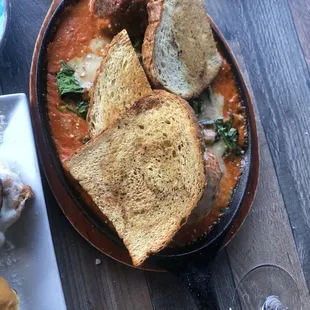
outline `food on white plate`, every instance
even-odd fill
[[[89,133],[90,137],[94,137],[107,128],[125,113],[134,103],[138,99],[146,95],[151,94],[152,90],[142,67],[136,54],[126,30],[123,31],[116,35],[108,47],[99,69],[92,89],[90,93],[90,103],[87,118],[89,125]]]
[[[12,289],[11,289],[9,284],[4,278],[0,277],[0,309],[3,310],[19,310],[20,301],[18,296],[16,292]]]
[[[142,51],[144,67],[153,85],[157,88],[164,88],[186,99],[190,99],[199,96],[202,91],[208,86],[217,75],[222,65],[222,59],[218,51],[215,43],[203,0],[150,0],[148,4],[149,22],[145,35]]]
[[[82,0],[69,7],[62,16],[53,42],[49,45],[48,52],[47,100],[51,132],[60,158],[66,169],[71,173],[70,180],[87,205],[94,210],[101,220],[105,222],[100,215],[104,214],[112,223],[130,251],[137,266],[152,252],[156,252],[173,237],[172,244],[180,246],[189,244],[208,232],[226,211],[237,183],[242,172],[243,156],[247,139],[247,122],[233,71],[221,50],[217,50],[202,0],[184,1],[169,0],[150,1],[149,9],[150,13],[149,26],[145,37],[144,48],[153,44],[156,52],[172,43],[167,40],[172,33],[179,40],[170,55],[164,54],[157,58],[157,63],[164,64],[167,83],[178,88],[188,76],[192,74],[190,87],[181,88],[182,94],[171,87],[170,91],[187,98],[194,97],[188,101],[199,121],[202,150],[201,155],[205,172],[205,177],[201,191],[201,199],[192,210],[187,221],[182,222],[173,233],[165,235],[162,245],[157,241],[152,245],[150,235],[145,234],[145,240],[139,240],[137,230],[139,213],[132,212],[131,207],[141,203],[135,200],[135,205],[125,203],[115,179],[127,178],[128,161],[136,159],[132,148],[126,144],[136,130],[122,131],[122,143],[112,140],[106,141],[116,129],[117,124],[125,122],[137,99],[142,104],[145,98],[153,98],[161,85],[155,83],[155,94],[153,94],[139,61],[143,63],[144,69],[149,73],[151,60],[141,56],[141,45],[144,39],[139,22],[132,10],[122,9],[139,1],[96,0],[89,7],[89,0]],[[153,182],[157,182],[154,173],[165,174],[165,165],[155,170],[147,170],[147,177]],[[115,150],[106,159],[101,153],[101,143],[111,145],[110,150]],[[138,131],[142,141],[149,138],[144,129],[149,128],[147,123]],[[86,189],[83,185],[86,180],[93,181],[94,176],[101,185],[94,187],[91,182]],[[167,191],[167,199],[172,199],[177,192],[166,185]],[[131,188],[130,200],[136,198],[140,191]],[[80,168],[84,168],[94,164],[95,173],[87,169],[81,174]],[[168,36],[161,40],[160,27],[164,27]],[[161,126],[153,127],[154,134],[166,128]],[[183,139],[182,131],[173,143],[177,143]],[[185,124],[189,121],[181,115],[179,121]],[[168,142],[163,152],[169,152],[171,147]],[[173,71],[178,63],[184,65],[175,72]],[[125,226],[131,227],[131,233],[125,233]],[[172,115],[168,113],[169,121],[175,122]],[[113,26],[113,24],[125,25],[121,29]],[[159,225],[170,224],[166,219]],[[122,68],[122,63],[126,63],[127,71]],[[175,157],[175,164],[179,164],[179,157]],[[126,167],[122,174],[118,167]],[[99,164],[103,160],[110,161],[106,164]],[[76,159],[74,166],[67,165]],[[157,210],[147,211],[148,216]],[[173,96],[164,92],[166,98]],[[179,57],[174,57],[177,48]],[[178,185],[178,174],[174,177]],[[123,28],[129,32],[130,42],[126,32]],[[75,187],[77,181],[81,181],[79,186]],[[150,198],[156,206],[157,201]],[[153,36],[149,35],[153,27]],[[165,114],[161,113],[161,117],[165,119]],[[185,25],[190,25],[184,31]],[[193,35],[187,35],[192,30]],[[154,82],[150,73],[149,78]],[[89,27],[82,27],[85,23]]]
[[[154,93],[138,100],[126,114],[121,119],[100,135],[75,152],[64,164],[70,174],[90,196],[103,213],[109,218],[127,247],[135,265],[139,265],[152,253],[156,253],[168,244],[179,229],[184,223],[201,198],[205,185],[205,175],[203,149],[200,138],[200,129],[192,109],[187,102],[179,97],[164,91],[155,91]]]
[[[0,249],[5,241],[5,233],[10,226],[16,222],[19,218],[25,206],[27,200],[33,197],[33,193],[30,187],[25,185],[17,174],[9,170],[8,166],[2,161],[0,161]]]

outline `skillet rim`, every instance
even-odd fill
[[[37,61],[33,60],[33,66],[37,65],[34,75],[35,79],[35,85],[30,85],[30,92],[33,97],[33,90],[35,94],[32,107],[39,113],[39,127],[43,134],[45,151],[54,148],[53,152],[48,153],[55,168],[55,156],[60,163],[53,141],[47,141],[52,139],[51,135],[46,135],[47,127],[49,127],[48,116],[43,120],[44,117],[41,110],[42,102],[45,96],[45,106],[46,104],[46,86],[45,93],[38,94],[42,88],[38,87],[38,80],[42,79],[42,74],[44,75],[42,56],[46,50],[47,44],[52,40],[46,40],[57,24],[57,20],[61,15],[64,9],[71,4],[78,2],[78,0],[64,0],[59,3],[47,24],[46,29],[43,29],[43,38],[41,44],[39,41],[39,51]],[[259,164],[258,157],[258,143],[253,106],[245,83],[236,60],[227,43],[211,18],[210,22],[218,40],[223,45],[225,54],[229,56],[236,78],[239,80],[237,84],[241,87],[243,94],[240,98],[244,99],[246,108],[251,111],[247,111],[248,129],[248,133],[251,133],[251,138],[252,142],[250,150],[255,155],[256,163],[250,160],[254,173],[254,180],[251,180],[252,185],[250,191],[251,196],[247,203],[248,207],[245,211],[242,219],[238,225],[237,230],[241,225],[247,214],[254,197],[257,185],[258,171]],[[79,198],[75,196],[72,192],[76,192],[65,178],[61,178],[57,172],[57,177],[66,188],[67,193],[78,208],[84,213],[86,209],[81,208]],[[175,256],[182,256],[193,253],[201,249],[209,246],[218,236],[209,241],[203,240],[204,245],[198,248],[185,253],[172,254],[168,253],[155,254],[154,256],[166,257]],[[248,187],[250,174],[248,175],[246,186],[238,207],[236,209],[228,224],[234,220],[246,195],[246,191]],[[105,229],[103,233],[115,242],[125,248],[120,239],[111,234]],[[44,171],[54,195],[59,203],[54,187],[51,183],[45,168],[43,164]],[[72,225],[92,244],[90,240],[83,235],[69,218]],[[66,216],[67,216],[61,204],[59,204]],[[102,230],[94,223],[97,229]],[[224,228],[228,230],[228,225]],[[62,172],[63,170],[61,164],[60,165]],[[183,250],[188,247],[182,247]],[[103,224],[100,222],[99,227]],[[196,243],[194,247],[198,247]],[[39,154],[42,152],[39,149]],[[40,161],[44,163],[45,160]],[[240,182],[239,180],[238,187]]]

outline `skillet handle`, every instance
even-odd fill
[[[210,268],[210,263],[215,257],[205,257],[205,260],[201,261],[196,259],[185,262],[176,261],[172,264],[167,265],[163,266],[165,269],[178,277],[186,284],[194,299],[198,309],[203,310],[218,310],[220,309],[215,291],[215,288],[213,284],[211,271]]]

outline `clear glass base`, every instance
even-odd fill
[[[287,271],[280,267],[275,265],[260,265],[251,270],[242,278],[237,287],[234,296],[232,310],[288,310],[301,309],[301,305],[299,292],[296,283],[291,275]]]

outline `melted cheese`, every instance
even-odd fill
[[[89,54],[84,57],[76,57],[72,59],[67,64],[75,70],[75,77],[81,86],[81,87],[89,89],[92,85],[96,75],[97,70],[99,67],[102,60],[102,57],[98,56],[94,54]]]
[[[211,120],[215,120],[219,118],[223,118],[224,97],[220,94],[212,91],[210,86],[210,96],[207,92],[203,92],[200,97],[203,101],[201,114],[199,116],[199,120],[205,120],[203,119]],[[211,145],[207,146],[208,151],[212,152],[217,158],[219,162],[221,170],[224,176],[226,172],[225,164],[223,158],[226,149],[224,142],[221,140]]]
[[[207,147],[208,151],[214,154],[217,158],[219,162],[220,168],[223,175],[226,173],[226,167],[223,158],[223,156],[226,150],[225,143],[221,140]]]
[[[223,117],[224,98],[221,94],[213,93],[211,89],[210,95],[206,92],[202,93],[200,98],[202,99],[203,103],[201,109],[201,113],[199,116],[199,120],[207,119],[210,120],[215,120],[219,118]]]
[[[102,55],[104,51],[104,47],[110,42],[106,39],[100,38],[96,38],[91,41],[89,47],[92,52],[83,57],[76,57],[68,61],[68,65],[75,70],[75,77],[80,84],[82,88],[90,89],[93,84],[94,80],[96,76],[96,73],[101,63],[102,59]]]

